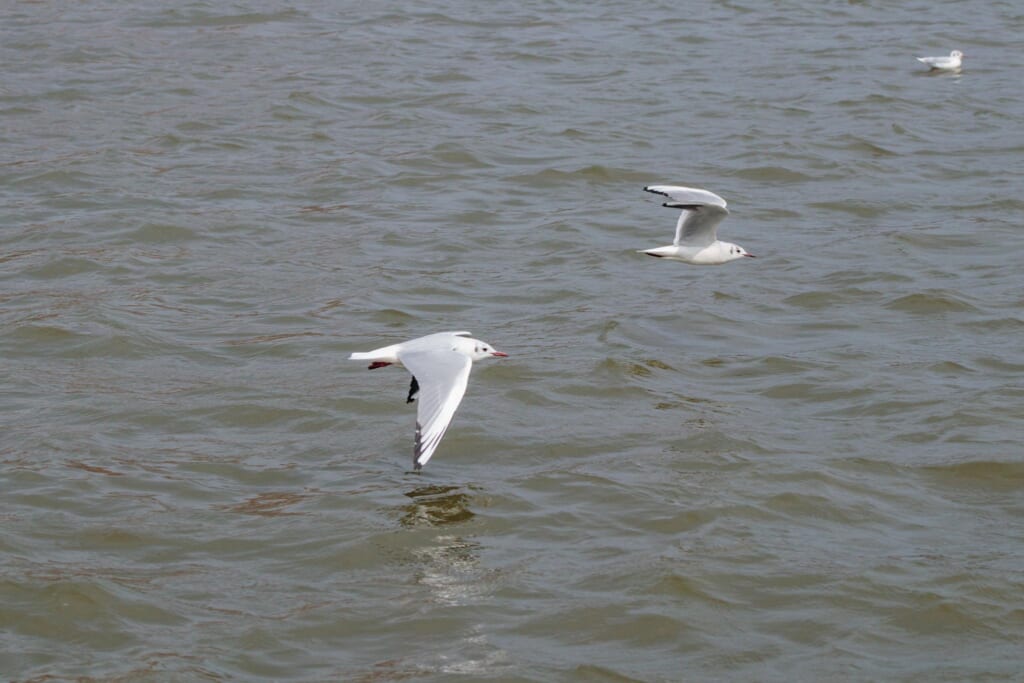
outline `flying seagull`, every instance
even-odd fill
[[[413,374],[406,402],[412,403],[416,394],[420,394],[417,415],[413,459],[414,470],[419,471],[431,458],[452,419],[465,393],[473,361],[491,357],[507,357],[506,353],[495,350],[485,342],[471,337],[468,331],[452,331],[433,334],[366,352],[355,352],[350,355],[350,360],[370,360],[369,370],[394,365],[403,366]]]
[[[647,191],[670,198],[663,206],[682,210],[677,223],[675,237],[672,245],[639,251],[649,255],[697,265],[719,265],[744,257],[754,257],[737,244],[716,240],[717,225],[729,214],[725,200],[710,191],[688,187],[664,185],[654,185],[643,188]]]

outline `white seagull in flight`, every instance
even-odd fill
[[[431,458],[453,417],[465,393],[473,361],[491,357],[507,357],[506,353],[495,350],[485,342],[471,338],[468,331],[453,331],[433,334],[366,352],[355,352],[350,355],[350,360],[369,360],[371,370],[392,365],[404,366],[413,375],[406,403],[413,402],[416,392],[420,393],[416,425],[413,459],[414,470],[419,471]]]
[[[725,200],[713,193],[706,190],[679,186],[655,185],[646,187],[645,191],[668,197],[671,201],[665,202],[663,206],[682,210],[676,228],[675,238],[672,245],[639,251],[649,255],[697,265],[719,265],[744,257],[755,257],[738,245],[717,240],[716,231],[718,224],[729,214]]]
[[[929,57],[918,57],[917,60],[929,66],[931,70],[955,71],[960,69],[965,56],[960,50],[953,50],[949,56]]]

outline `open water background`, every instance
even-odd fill
[[[8,2],[0,12],[0,377],[0,673],[11,681],[1018,681],[1024,671],[1024,87],[1024,10],[1018,2],[557,2],[98,2]],[[414,409],[404,404],[408,374],[394,368],[369,373],[346,354],[445,329],[468,329],[512,357],[478,365],[451,430],[421,477],[409,474]],[[634,251],[669,243],[677,216],[641,190],[648,183],[695,184],[723,195],[733,211],[720,233],[761,257],[711,269],[655,260]],[[962,74],[929,74],[913,57],[960,48],[969,56]]]

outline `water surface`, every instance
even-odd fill
[[[5,360],[1,398],[0,669],[12,681],[425,681],[1016,680],[1023,668],[1024,298],[1021,279],[1024,124],[1019,43],[1024,17],[1014,3],[710,3],[339,3],[214,3],[201,0],[170,8],[164,3],[16,4],[2,11],[0,57],[7,66],[0,94],[0,352]],[[346,362],[347,354],[444,329],[467,329],[512,356],[475,368],[468,394],[437,454],[420,477],[410,474],[413,422],[405,372]],[[670,241],[676,216],[641,189],[652,182],[699,185],[725,196],[732,212],[721,233],[760,257],[717,268],[693,268],[635,253]],[[929,74],[913,57],[960,48],[969,56],[962,74]]]

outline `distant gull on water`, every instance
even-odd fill
[[[929,57],[918,57],[917,60],[929,66],[931,70],[955,71],[960,69],[965,56],[960,50],[953,50],[949,56]]]

